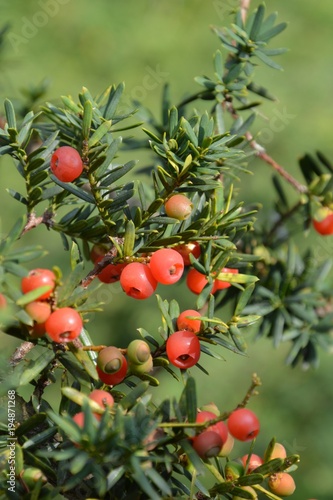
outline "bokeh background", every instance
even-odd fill
[[[188,93],[198,88],[193,78],[198,75],[212,74],[212,55],[220,44],[210,29],[210,25],[224,25],[231,8],[237,4],[237,0],[181,0],[173,1],[139,0],[114,1],[106,0],[0,0],[0,20],[11,24],[6,44],[1,53],[0,98],[21,99],[25,89],[36,86],[45,79],[49,82],[46,99],[51,101],[61,95],[76,96],[84,85],[94,94],[101,92],[110,84],[124,81],[126,85],[125,107],[134,99],[139,100],[157,114],[164,82],[170,81],[173,102],[177,103]],[[262,432],[257,443],[257,453],[262,452],[273,435],[282,442],[290,453],[300,453],[303,459],[295,476],[297,485],[296,499],[332,500],[333,430],[333,410],[332,359],[328,353],[321,353],[321,364],[317,371],[286,368],[284,361],[289,345],[275,351],[268,340],[249,341],[248,357],[239,357],[226,353],[224,362],[204,361],[209,377],[194,369],[193,373],[197,379],[200,405],[213,401],[223,410],[232,408],[243,396],[254,372],[259,374],[263,382],[259,397],[252,399],[251,407],[261,416]],[[268,0],[266,4],[269,12],[279,10],[280,20],[287,20],[290,26],[273,45],[290,47],[290,51],[278,59],[284,68],[283,72],[258,69],[258,79],[279,99],[273,103],[265,103],[256,125],[264,143],[273,157],[298,177],[297,160],[304,152],[313,153],[318,149],[333,159],[332,122],[333,103],[332,40],[333,3],[329,0],[314,3],[309,0],[280,1]],[[124,296],[118,284],[102,289],[99,296],[105,303],[105,312],[92,319],[89,331],[96,343],[125,345],[136,336],[136,328],[143,327],[155,334],[161,321],[154,298],[139,304]],[[1,234],[5,235],[22,208],[6,194],[6,187],[21,187],[21,182],[9,159],[1,158],[0,163],[0,200]],[[27,234],[25,242],[44,244],[51,253],[37,264],[43,267],[58,265],[66,272],[69,259],[63,250],[60,238],[41,227]],[[267,187],[271,174],[270,167],[257,162],[252,166],[257,175],[247,177],[243,195],[246,201],[259,201],[268,208],[272,197]],[[314,246],[319,261],[332,256],[332,237],[325,240],[311,233],[300,243]],[[154,396],[157,401],[170,394],[180,395],[181,387],[169,376],[163,376]],[[159,293],[166,298],[178,297],[183,307],[193,307],[194,301],[181,284],[171,291],[164,286]],[[3,361],[17,344],[0,334]],[[275,130],[273,118],[283,116],[279,130]],[[247,453],[245,446],[236,448],[234,455]],[[49,389],[48,396],[52,402],[56,394]]]

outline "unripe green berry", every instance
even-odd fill
[[[217,432],[211,431],[208,429],[199,434],[192,439],[192,445],[195,450],[201,458],[205,459],[218,456],[219,452],[222,447],[223,443],[221,435]]]
[[[148,361],[151,355],[150,350],[148,343],[140,339],[135,339],[128,345],[127,352],[128,361],[131,365],[135,364],[140,365]]]
[[[153,359],[151,355],[149,355],[149,357],[145,362],[140,364],[130,363],[130,359],[129,361],[130,369],[132,374],[135,374],[139,376],[149,372],[152,371],[153,367]]]
[[[242,486],[241,489],[248,492],[252,494],[252,499],[255,500],[258,498],[256,491],[250,486]],[[237,495],[232,497],[232,500],[244,500],[242,499],[244,498]]]
[[[29,488],[34,488],[34,487],[38,481],[42,481],[40,482],[44,483],[48,482],[46,477],[40,469],[33,467],[29,467],[25,469],[24,469],[21,475],[21,478],[24,482]]]
[[[244,467],[241,463],[234,461],[228,461],[225,467],[225,477],[227,481],[232,481],[238,478],[242,475],[244,474]]]
[[[111,374],[119,371],[122,365],[123,361],[123,357],[119,349],[113,346],[109,346],[101,350],[98,355],[97,360],[97,365],[103,372]]]

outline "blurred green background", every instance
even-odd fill
[[[133,98],[159,113],[159,105],[163,84],[169,80],[174,104],[197,88],[193,76],[212,73],[212,54],[220,46],[209,25],[223,25],[228,19],[228,10],[238,2],[234,0],[186,0],[170,1],[144,0],[111,1],[69,0],[0,0],[1,21],[11,23],[7,43],[1,57],[0,96],[19,99],[23,88],[35,85],[46,78],[51,82],[46,97],[50,101],[61,95],[76,95],[84,85],[95,95],[111,84],[124,81],[126,85],[125,109]],[[258,372],[263,382],[259,397],[253,399],[251,406],[261,417],[262,431],[257,444],[257,453],[261,453],[273,435],[284,444],[290,453],[301,453],[302,461],[295,475],[297,490],[294,499],[332,500],[333,428],[333,411],[332,360],[328,354],[322,353],[319,371],[305,372],[283,366],[288,347],[275,351],[267,340],[249,343],[248,358],[226,354],[226,362],[212,362],[210,358],[202,362],[210,372],[209,378],[194,368],[198,384],[200,405],[213,401],[223,410],[229,409],[239,402],[250,382],[252,372]],[[316,2],[300,0],[287,1],[267,0],[268,12],[279,10],[280,18],[289,22],[289,28],[272,45],[289,47],[290,51],[278,59],[285,71],[279,72],[265,68],[258,70],[257,80],[268,87],[279,99],[262,107],[256,126],[268,151],[276,160],[298,176],[296,159],[306,152],[313,153],[318,149],[333,159],[332,124],[332,37],[333,5],[330,0]],[[114,343],[124,347],[136,334],[136,328],[143,327],[154,334],[161,323],[154,298],[137,304],[125,296],[117,284],[100,290],[98,297],[106,303],[105,312],[91,321],[89,332],[96,343]],[[6,187],[21,187],[21,182],[8,159],[0,159],[0,197],[1,235],[6,234],[22,208],[5,191]],[[60,238],[41,227],[27,234],[24,243],[42,243],[52,252],[39,265],[44,267],[56,265],[68,270],[68,256],[63,251]],[[246,179],[243,196],[246,201],[261,201],[266,208],[271,200],[271,194],[267,188],[271,172],[269,167],[257,161],[252,165],[257,174]],[[313,245],[319,260],[332,256],[332,239],[324,240],[312,234],[301,245]],[[184,284],[170,290],[162,286],[159,292],[163,297],[178,297],[182,307],[194,307],[194,298],[185,293]],[[171,394],[179,395],[181,387],[168,376],[162,376],[160,389],[154,389],[156,402]],[[17,343],[1,335],[3,356],[7,356]],[[284,116],[278,131],[274,129],[274,117]],[[234,455],[248,453],[245,446],[236,448]],[[55,395],[49,390],[51,400]]]

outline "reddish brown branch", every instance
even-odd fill
[[[290,184],[300,193],[306,193],[308,190],[306,186],[299,182],[286,170],[269,155],[267,153],[265,149],[253,139],[253,137],[248,131],[245,135],[249,142],[251,148],[255,150],[257,156],[261,159],[266,163],[274,168],[278,173],[282,177]]]
[[[282,177],[300,193],[302,194],[308,192],[308,188],[304,185],[299,182],[283,167],[278,163],[269,155],[267,153],[264,147],[259,144],[253,137],[249,131],[245,133],[245,136],[248,141],[251,148],[255,151],[257,156],[267,164],[274,168],[278,173]],[[222,105],[226,111],[228,111],[234,120],[238,120],[239,116],[234,108],[232,103],[227,101],[223,101]]]
[[[81,282],[81,286],[85,288],[92,282],[105,267],[113,262],[117,254],[117,249],[113,246],[105,255],[94,267],[88,274]]]

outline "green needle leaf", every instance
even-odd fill
[[[93,111],[92,104],[89,100],[84,103],[83,121],[82,128],[82,135],[85,141],[89,139],[90,130],[92,121]]]

